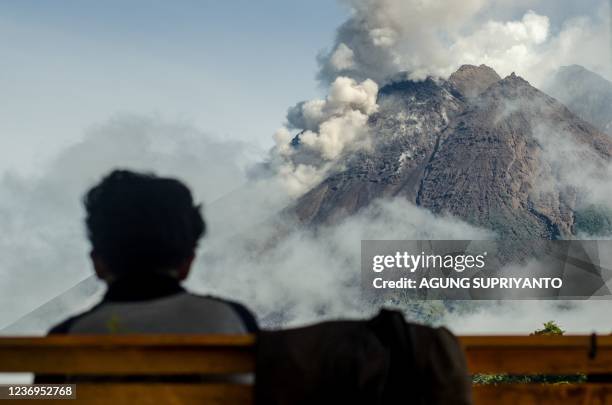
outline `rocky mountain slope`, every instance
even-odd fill
[[[571,110],[583,119],[593,124],[602,131],[612,135],[612,83],[597,74],[577,65],[561,67],[549,82],[544,87],[545,91],[563,103]]]
[[[449,80],[399,81],[383,87],[378,96],[379,111],[370,117],[369,126],[375,142],[374,148],[344,157],[343,169],[333,174],[300,198],[291,210],[304,224],[314,225],[332,223],[369,205],[375,198],[400,196],[437,213],[447,212],[480,226],[496,230],[501,238],[532,239],[554,239],[572,235],[575,218],[574,211],[578,195],[573,187],[548,187],[556,182],[556,162],[550,160],[549,144],[567,142],[587,159],[607,164],[612,156],[611,138],[577,116],[562,104],[514,74],[502,79],[489,66],[462,66]]]

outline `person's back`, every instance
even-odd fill
[[[190,190],[177,180],[116,170],[86,194],[84,202],[87,213],[86,224],[92,246],[91,257],[97,275],[109,285],[103,300],[89,311],[66,320],[50,330],[50,334],[159,333],[179,333],[238,334],[255,332],[257,328],[255,317],[243,306],[234,302],[207,296],[199,296],[186,291],[180,284],[187,276],[194,258],[198,241],[204,233],[205,225],[198,206],[194,205]]]

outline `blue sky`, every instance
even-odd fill
[[[347,10],[333,1],[290,2],[277,0],[247,1],[79,1],[58,0],[54,1],[0,1],[0,93],[3,99],[0,120],[1,171],[10,170],[21,172],[37,171],[57,152],[80,139],[86,129],[104,122],[117,113],[157,114],[168,120],[190,123],[217,137],[247,139],[265,147],[271,144],[271,134],[282,124],[286,109],[296,102],[322,93],[315,80],[317,52],[331,44],[335,29],[346,16]]]
[[[2,100],[0,111],[0,173],[10,170],[27,174],[43,170],[46,162],[62,150],[80,140],[87,129],[104,123],[117,114],[130,113],[159,116],[167,121],[191,124],[216,137],[249,140],[264,149],[272,144],[272,134],[283,122],[287,108],[299,101],[323,95],[315,79],[317,53],[333,44],[334,31],[347,17],[348,9],[335,0],[285,1],[280,0],[172,1],[150,0],[90,0],[16,1],[0,0],[0,96]],[[601,12],[602,0],[575,1],[571,0],[494,0],[489,17],[504,19],[519,18],[529,8],[551,17],[552,31],[557,31],[568,17],[576,15],[595,15]]]

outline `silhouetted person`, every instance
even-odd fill
[[[88,334],[119,333],[214,333],[235,334],[255,332],[257,328],[255,318],[245,307],[234,302],[208,296],[199,296],[188,292],[179,284],[188,276],[199,240],[205,232],[205,223],[201,215],[199,205],[195,205],[189,189],[178,180],[122,170],[118,170],[111,173],[85,195],[84,200],[88,235],[92,248],[90,256],[97,276],[108,284],[108,289],[102,301],[86,312],[71,318],[52,328],[50,333]]]

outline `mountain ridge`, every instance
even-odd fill
[[[392,82],[380,89],[378,98],[379,110],[369,118],[369,127],[376,144],[372,150],[359,151],[343,160],[344,169],[332,174],[300,198],[290,210],[304,224],[314,226],[333,223],[364,208],[377,198],[403,197],[435,213],[449,213],[477,225],[496,230],[502,238],[525,239],[554,239],[570,237],[574,232],[575,212],[580,194],[569,186],[546,191],[540,185],[556,181],[555,163],[546,159],[547,150],[542,144],[549,139],[565,139],[588,152],[589,158],[607,165],[612,155],[612,143],[609,137],[573,113],[556,99],[537,89],[515,73],[501,78],[490,67],[463,65],[446,80],[427,79],[419,82],[407,81]]]
[[[578,65],[562,66],[548,81],[544,87],[545,91],[563,103],[571,110],[586,121],[591,123],[602,131],[612,135],[612,83],[607,80],[598,74]]]

